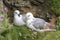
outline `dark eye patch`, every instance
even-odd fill
[[[14,13],[17,14],[17,12]]]
[[[28,17],[30,16],[29,14]]]

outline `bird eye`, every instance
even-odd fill
[[[30,15],[27,16],[30,17]]]
[[[17,14],[17,12],[14,13]]]

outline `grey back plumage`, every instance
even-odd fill
[[[22,14],[22,18],[25,23],[26,23],[27,18],[26,20],[26,14]]]
[[[39,18],[35,18],[33,22],[32,23],[35,28],[39,29],[43,29],[44,27],[45,21],[44,20]]]

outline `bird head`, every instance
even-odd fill
[[[31,12],[27,12],[26,17],[27,19],[31,19],[34,18],[32,13]]]
[[[14,15],[18,16],[16,15],[20,16],[20,11],[19,10],[16,10],[14,11]]]

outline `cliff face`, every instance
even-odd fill
[[[49,21],[49,17],[50,19],[52,15],[56,15],[55,14],[51,9],[51,0],[6,0],[8,1],[4,0],[3,1],[3,2],[5,5],[6,7],[7,5],[9,12],[8,10],[8,14],[7,12],[9,18],[11,19],[9,20],[13,20],[13,11],[17,9],[21,11],[23,13],[25,13],[29,11],[32,12],[35,17],[39,17],[45,19],[47,21]]]

